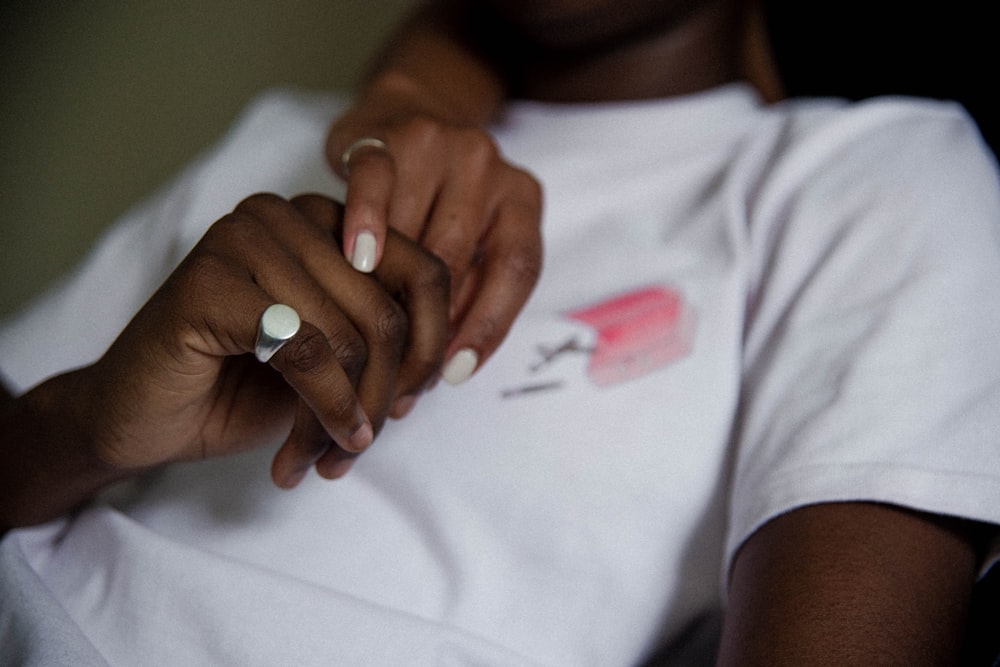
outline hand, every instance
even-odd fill
[[[442,263],[397,234],[389,234],[380,266],[373,276],[355,272],[337,246],[342,211],[334,202],[314,195],[288,200],[260,194],[242,202],[233,212],[216,223],[123,332],[101,360],[87,370],[94,409],[89,417],[96,456],[114,467],[128,469],[234,453],[288,436],[273,461],[272,475],[278,486],[293,487],[313,464],[324,477],[340,477],[356,454],[369,446],[397,397],[416,394],[438,372],[447,339],[448,277]],[[302,318],[302,329],[265,365],[252,357],[260,314],[276,301],[293,307]]]
[[[445,379],[454,383],[464,380],[496,350],[529,296],[539,276],[542,260],[540,222],[542,201],[540,185],[531,175],[505,161],[488,133],[479,128],[450,121],[445,115],[420,111],[428,106],[409,105],[405,97],[370,94],[333,124],[327,143],[327,156],[332,168],[348,181],[343,241],[346,255],[354,257],[355,265],[379,265],[387,229],[396,229],[434,254],[448,266],[452,284],[450,317],[451,337],[446,354]],[[355,251],[362,233],[375,238],[372,258],[359,262]],[[350,151],[349,165],[343,164],[344,151],[360,138],[378,138],[386,147],[360,146]]]

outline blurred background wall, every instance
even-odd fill
[[[266,87],[277,85],[346,89],[353,86],[373,52],[413,0],[5,0],[0,11],[0,317],[10,313],[75,263],[104,227],[140,199],[148,195],[200,151],[217,139],[247,102]]]

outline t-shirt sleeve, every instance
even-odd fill
[[[727,564],[748,535],[768,520],[797,507],[824,502],[873,501],[1000,524],[1000,185],[995,164],[969,120],[954,106],[896,101],[878,101],[789,128],[789,149],[763,184],[751,225],[758,263],[747,307],[743,390],[730,509]]]

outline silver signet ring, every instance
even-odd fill
[[[277,303],[268,307],[260,318],[257,337],[254,350],[255,357],[262,363],[267,363],[273,356],[279,350],[298,333],[301,325],[300,317],[294,309],[284,304]]]

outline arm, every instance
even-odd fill
[[[511,74],[494,46],[501,38],[491,38],[480,26],[481,17],[466,3],[449,0],[430,0],[420,5],[395,31],[373,61],[362,83],[359,104],[367,106],[367,114],[389,118],[398,113],[408,115],[420,111],[430,116],[462,125],[483,126],[494,120],[507,99]],[[333,137],[347,130],[353,121],[366,124],[360,114],[348,114],[334,125]],[[340,153],[332,150],[329,157],[334,164],[339,160]]]
[[[800,508],[770,521],[749,538],[737,555],[731,573],[730,596],[719,659],[719,665],[785,665],[954,664],[958,661],[970,596],[979,560],[977,527],[967,522],[929,515],[890,506],[862,503],[835,503]]]
[[[91,439],[87,415],[88,370],[82,369],[55,377],[39,385],[16,399],[5,390],[5,399],[0,411],[0,433],[2,437],[2,461],[0,468],[0,534],[10,527],[39,523],[72,509],[104,487],[139,471],[120,470],[101,461],[91,448],[81,445]]]
[[[388,239],[384,264],[372,277],[352,270],[334,240],[340,229],[340,209],[326,198],[307,196],[288,201],[267,194],[247,199],[215,224],[95,364],[50,379],[17,399],[7,399],[0,413],[0,529],[40,522],[72,509],[109,483],[164,464],[228,455],[284,439],[271,468],[277,485],[292,488],[313,465],[324,477],[337,478],[370,443],[399,395],[413,393],[437,373],[446,340],[447,278],[442,264],[401,236]],[[265,365],[252,357],[260,314],[275,301],[293,306],[303,319],[300,331]]]
[[[452,285],[452,338],[446,358],[467,349],[480,365],[498,346],[532,290],[541,268],[541,189],[533,177],[505,160],[484,127],[496,117],[508,95],[509,73],[479,26],[482,20],[466,3],[437,0],[425,4],[395,33],[364,82],[355,105],[333,123],[325,151],[332,168],[348,179],[344,236],[345,251],[359,267],[378,265],[386,229],[397,229],[442,259],[450,270]],[[350,153],[350,170],[341,162],[345,150],[362,137],[374,137],[385,143],[386,149],[361,148]],[[373,257],[359,259],[356,240],[364,232],[375,239]]]

